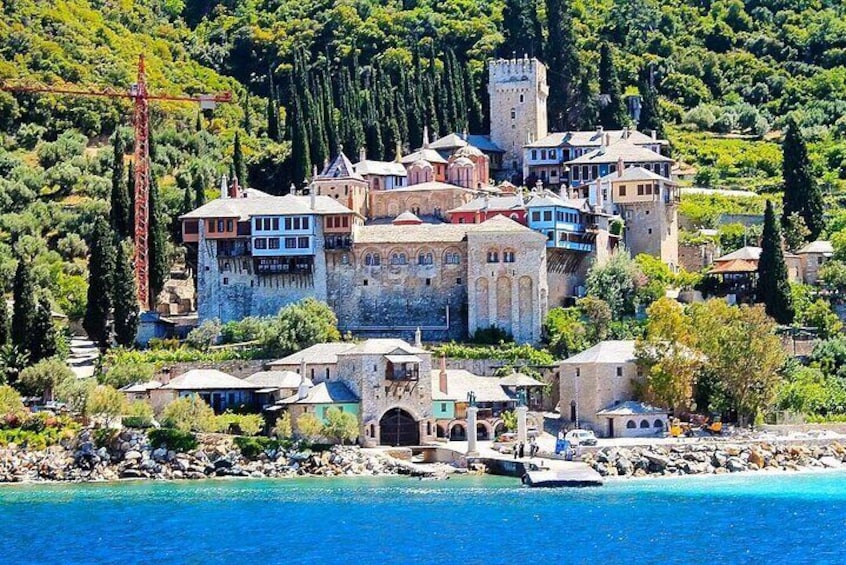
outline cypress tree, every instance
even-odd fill
[[[579,78],[581,74],[578,51],[576,44],[570,0],[546,0],[548,28],[547,53],[546,58],[548,73],[549,90],[548,107],[549,124],[552,131],[565,131],[576,128],[580,119],[579,96]]]
[[[83,326],[90,339],[97,343],[104,351],[108,346],[109,341],[108,318],[111,306],[112,290],[112,276],[114,268],[114,250],[112,240],[105,222],[98,218],[95,223],[90,244],[88,288],[86,312],[83,321]]]
[[[504,40],[499,49],[499,56],[507,59],[516,58],[521,58],[525,55],[532,57],[542,56],[542,40],[541,27],[537,12],[537,6],[535,0],[506,0],[503,12],[503,32]]]
[[[609,42],[603,42],[600,48],[599,78],[600,94],[605,97],[604,102],[600,104],[599,115],[600,124],[607,129],[620,129],[628,125],[629,120],[619,80],[617,74],[612,50]]]
[[[784,140],[782,148],[783,152],[783,178],[784,186],[782,223],[793,213],[798,213],[803,219],[810,232],[809,236],[810,240],[816,240],[825,227],[824,218],[824,206],[822,193],[812,171],[806,144],[798,124],[793,116],[789,116],[787,120]]]
[[[130,211],[131,203],[125,187],[125,179],[124,156],[126,147],[123,138],[116,129],[113,139],[112,189],[111,194],[110,224],[113,230],[122,237],[127,237],[131,234],[130,219]]]
[[[311,163],[308,139],[308,135],[304,121],[304,118],[299,97],[295,94],[292,81],[291,88],[291,100],[287,108],[289,117],[288,122],[291,130],[290,135],[292,145],[291,150],[291,177],[292,181],[296,186],[300,187],[304,181],[311,173]]]
[[[247,172],[240,140],[240,132],[236,131],[234,139],[233,160],[233,165],[234,173],[242,186],[247,186]]]
[[[280,132],[280,127],[278,109],[278,94],[274,85],[272,72],[268,72],[268,88],[269,92],[268,96],[266,113],[267,115],[267,135],[269,139],[277,142],[281,141]]]
[[[244,130],[247,135],[252,135],[252,118],[249,97],[248,93],[245,92],[244,96],[243,109],[244,117],[243,122],[243,126]]]
[[[139,308],[137,298],[137,290],[133,267],[130,255],[127,251],[127,243],[119,241],[116,245],[116,253],[115,268],[113,280],[114,286],[114,331],[117,344],[126,347],[132,346],[137,335],[139,317]]]
[[[11,339],[9,323],[9,312],[5,297],[4,298],[0,292],[0,347],[1,347],[9,343]]]
[[[58,337],[55,325],[52,318],[52,310],[50,302],[46,296],[42,296],[37,305],[30,348],[31,352],[30,363],[36,363],[44,359],[55,356],[58,352],[57,339]]]
[[[641,107],[638,125],[638,129],[642,131],[654,131],[659,138],[663,138],[663,122],[661,117],[657,91],[654,84],[650,69],[643,71],[639,86],[639,90],[641,97]]]
[[[135,173],[134,162],[130,161],[128,168],[127,181],[127,195],[129,202],[128,222],[129,236],[134,239],[135,223]]]
[[[472,132],[479,132],[486,131],[484,128],[484,120],[482,108],[482,104],[480,103],[472,70],[469,61],[464,66],[464,71],[465,91],[467,99],[468,117],[468,129]]]
[[[205,184],[206,186],[205,176],[200,168],[197,168],[193,176],[192,180],[193,204],[194,208],[198,208],[205,204]]]
[[[30,261],[21,254],[18,260],[13,286],[13,295],[14,303],[11,330],[11,341],[20,351],[32,356],[32,337],[34,333],[36,323],[37,309]]]
[[[438,100],[438,96],[437,85],[438,83],[433,49],[430,54],[430,58],[426,74],[426,78],[423,82],[424,86],[425,108],[425,126],[428,126],[430,135],[434,136],[440,129],[440,125],[438,121],[438,110],[437,106]]]
[[[769,199],[766,204],[762,242],[762,249],[758,265],[757,300],[764,303],[767,314],[781,324],[791,324],[795,315],[787,270],[784,260],[780,230],[776,220],[772,203]]]
[[[151,177],[150,184],[149,204],[150,208],[148,240],[149,282],[149,306],[155,310],[156,300],[163,287],[169,275],[170,267],[167,252],[167,225],[160,200],[158,185],[155,177]]]
[[[544,48],[544,42],[542,30],[542,25],[538,11],[538,0],[529,0],[529,15],[533,29],[532,48],[529,53],[530,57],[534,57],[539,59],[543,58],[545,53]]]
[[[196,117],[194,126],[195,128],[195,132],[199,132],[202,131],[202,110],[198,110]]]

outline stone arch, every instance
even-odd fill
[[[637,425],[635,421],[633,420],[628,420],[626,424],[626,428],[629,429],[636,429],[637,427]]]
[[[645,419],[642,419],[640,423],[640,428],[643,429],[647,429],[651,427],[649,421]]]
[[[489,284],[487,278],[481,277],[476,280],[475,286],[476,302],[476,328],[488,328],[491,324],[491,318],[489,310]]]
[[[513,334],[512,319],[512,282],[511,277],[502,275],[496,281],[496,325],[509,334]]]
[[[435,265],[435,258],[436,254],[432,248],[428,246],[423,246],[418,248],[410,260],[416,265]],[[421,255],[424,261],[421,264]]]
[[[494,439],[498,437],[502,434],[506,432],[507,429],[505,423],[501,420],[497,420],[493,425],[493,434]]]
[[[384,262],[385,258],[379,249],[371,247],[368,247],[359,254],[358,263],[366,267],[375,266],[381,266]],[[378,257],[378,262],[374,259],[374,257]],[[368,256],[370,256],[369,262],[368,260]]]
[[[491,440],[493,431],[490,423],[485,420],[478,420],[476,426],[477,440],[486,441]]]
[[[535,303],[534,298],[534,282],[530,276],[520,276],[518,283],[518,293],[519,331],[515,328],[514,337],[524,340],[531,340],[531,335],[534,324]]]
[[[654,422],[653,427],[663,429],[664,427],[664,422],[660,419],[656,419]]]
[[[439,422],[436,426],[436,436],[439,438],[447,438],[449,433],[448,426]]]
[[[409,264],[409,259],[408,250],[404,248],[400,247],[391,248],[387,255],[386,259],[389,266],[401,266]],[[395,263],[395,256],[405,256],[405,263]]]
[[[379,420],[379,444],[397,446],[419,445],[420,441],[420,418],[411,410],[404,406],[394,406],[384,411]]]
[[[451,266],[460,265],[463,261],[463,257],[460,249],[456,247],[452,246],[446,248],[442,254],[441,264],[445,266]],[[446,258],[450,255],[456,255],[458,258],[458,263],[448,263]]]
[[[467,437],[467,427],[466,422],[462,420],[460,421],[452,421],[449,425],[448,432],[449,439],[455,441],[465,441]]]

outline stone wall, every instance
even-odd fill
[[[641,380],[635,362],[628,362],[620,365],[607,363],[587,363],[579,365],[564,364],[559,367],[560,381],[560,409],[563,420],[571,421],[571,402],[575,399],[577,403],[579,421],[582,426],[594,430],[599,437],[607,436],[607,422],[597,420],[595,413],[619,401],[631,400],[634,395],[633,381]],[[617,376],[618,367],[622,369],[622,374]],[[578,368],[579,374],[575,376]]]
[[[437,189],[425,188],[418,190],[410,187],[408,188],[371,192],[370,197],[372,218],[394,218],[406,211],[411,211],[420,216],[445,217],[447,211],[459,207],[473,199],[474,195],[473,191],[458,187],[451,189]]]
[[[153,378],[165,384],[171,380],[191,370],[198,369],[216,369],[239,378],[243,379],[257,372],[263,371],[265,366],[271,359],[263,360],[236,360],[213,362],[180,362],[166,365],[158,369]]]
[[[641,253],[660,258],[663,262],[675,268],[679,265],[677,208],[666,204],[662,201],[658,201],[627,204],[618,204],[625,222],[624,240],[627,248],[633,257]]]
[[[435,242],[424,244],[370,244],[358,247],[350,253],[350,264],[345,264],[335,255],[329,254],[327,258],[328,274],[328,302],[338,316],[340,330],[368,337],[412,337],[417,326],[421,327],[423,338],[428,341],[462,340],[467,336],[467,261],[466,245],[462,242],[458,244]],[[408,265],[390,266],[389,255],[398,249],[406,253]],[[363,259],[367,253],[380,253],[382,260],[379,266],[366,266]],[[445,252],[459,253],[462,261],[456,265],[444,263]],[[417,259],[420,252],[433,254],[433,265],[419,265]],[[450,313],[449,328],[445,328],[447,306]]]
[[[201,237],[198,246],[198,313],[200,321],[217,317],[222,321],[239,320],[249,316],[263,316],[274,315],[284,306],[308,297],[313,297],[319,300],[327,301],[326,280],[326,266],[322,222],[315,222],[315,250],[313,272],[306,274],[258,274],[254,272],[254,259],[248,256],[232,257],[218,257],[218,242],[203,238],[204,225],[200,224]]]
[[[689,272],[698,272],[703,268],[712,264],[715,257],[719,256],[719,248],[713,243],[692,245],[688,244],[679,244],[679,265]]]

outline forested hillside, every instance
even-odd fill
[[[200,116],[192,105],[158,104],[153,105],[155,172],[161,194],[158,214],[175,234],[177,215],[212,192],[222,172],[245,170],[250,185],[278,193],[303,180],[340,146],[353,157],[363,145],[371,157],[393,158],[399,144],[403,151],[418,146],[424,125],[434,134],[466,129],[473,133],[486,131],[485,60],[493,56],[536,55],[549,65],[552,122],[557,127],[591,127],[611,117],[599,115],[596,98],[601,89],[657,95],[655,123],[670,137],[678,156],[700,168],[699,183],[775,192],[780,189],[780,131],[785,117],[793,111],[809,140],[817,172],[830,192],[838,191],[846,172],[846,10],[841,0],[665,0],[490,0],[335,0],[0,0],[0,79],[6,84],[33,84],[125,89],[133,82],[138,53],[147,55],[150,90],[170,94],[232,91],[237,101]],[[10,291],[18,255],[33,258],[35,284],[49,294],[58,308],[77,318],[85,308],[87,247],[95,217],[107,215],[113,187],[127,184],[131,145],[128,101],[0,92],[0,284]],[[110,141],[116,129],[126,142],[124,163],[115,168]],[[236,130],[245,162],[232,163]]]

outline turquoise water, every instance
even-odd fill
[[[13,486],[0,488],[0,563],[138,563],[225,563],[243,565],[254,563],[468,563],[472,564],[563,563],[703,564],[708,563],[846,563],[846,473],[798,475],[756,475],[620,482],[589,490],[546,490],[521,488],[514,479],[483,477],[434,482],[401,478],[379,479],[319,479],[288,481],[229,481]]]

